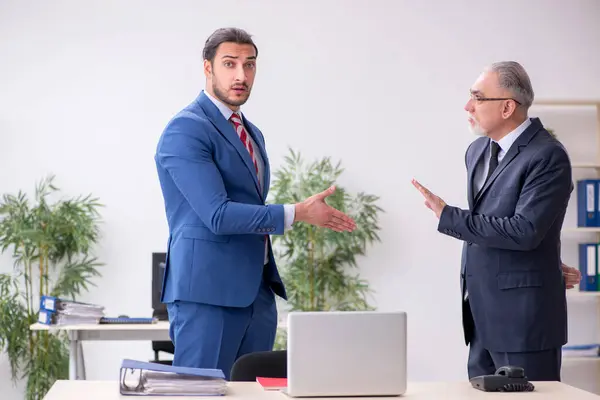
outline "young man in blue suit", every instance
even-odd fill
[[[539,118],[528,118],[528,111],[534,97],[529,77],[521,65],[515,62],[498,62],[485,69],[471,89],[471,96],[465,107],[473,131],[481,136],[468,147],[465,159],[468,176],[468,211],[451,206],[417,182],[412,182],[425,198],[426,205],[439,218],[438,231],[464,241],[461,274],[461,284],[465,340],[470,347],[468,366],[468,378],[494,373],[497,368],[506,365],[521,366],[530,380],[560,380],[561,348],[567,341],[567,315],[565,288],[572,287],[573,281],[566,283],[565,277],[579,279],[578,271],[561,263],[560,234],[572,188],[571,164],[566,150],[543,126]]]
[[[354,230],[355,224],[352,219],[326,204],[325,199],[335,191],[332,187],[297,204],[283,205],[265,205],[270,182],[270,167],[263,134],[239,109],[248,100],[255,79],[258,51],[250,35],[241,29],[225,28],[216,31],[207,39],[203,52],[206,89],[168,123],[158,143],[155,159],[169,227],[168,251],[162,298],[167,305],[170,323],[170,335],[175,347],[174,365],[221,369],[228,379],[233,362],[243,354],[272,349],[277,325],[277,313],[274,294],[286,299],[286,293],[273,256],[269,235],[282,235],[296,220],[341,232]]]

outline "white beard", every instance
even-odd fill
[[[483,131],[483,130],[476,119],[472,117],[469,117],[472,119],[473,123],[474,124],[469,123],[469,129],[471,132],[472,133],[477,136],[486,136],[486,132]]]

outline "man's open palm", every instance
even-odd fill
[[[335,193],[335,186],[332,186],[324,191],[314,195],[301,202],[296,205],[296,220],[305,222],[316,226],[328,228],[338,232],[349,231],[353,231],[356,227],[355,221],[343,213],[328,205],[325,200],[329,196]]]

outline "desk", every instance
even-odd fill
[[[62,330],[66,331],[70,342],[69,359],[69,380],[85,379],[85,371],[83,359],[83,353],[81,341],[104,340],[121,340],[170,341],[169,332],[169,321],[158,321],[157,323],[151,324],[89,324],[67,325],[48,325],[37,323],[30,326],[30,330],[46,330],[53,332]]]
[[[392,399],[427,400],[466,400],[493,399],[508,400],[512,399],[575,400],[599,400],[600,396],[573,387],[560,382],[533,382],[536,388],[534,392],[522,393],[488,393],[472,388],[469,382],[462,382],[418,383],[407,384],[407,391],[403,397],[392,397]],[[107,400],[130,399],[133,397],[120,395],[118,381],[64,381],[56,381],[43,400]],[[272,391],[264,391],[256,382],[230,382],[227,395],[206,397],[185,396],[185,400],[198,400],[234,398],[234,400],[287,400],[292,399],[283,393]],[[181,400],[182,396],[174,397],[164,397],[147,397],[163,400]],[[385,400],[387,397],[362,398],[350,398],[356,400]],[[318,400],[340,400],[344,398],[326,399],[322,398]]]

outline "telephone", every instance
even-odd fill
[[[471,378],[470,381],[473,387],[482,391],[491,392],[499,391],[504,392],[513,392],[534,391],[534,385],[527,380],[523,368],[512,366],[504,366],[497,369],[494,375],[485,375]]]

